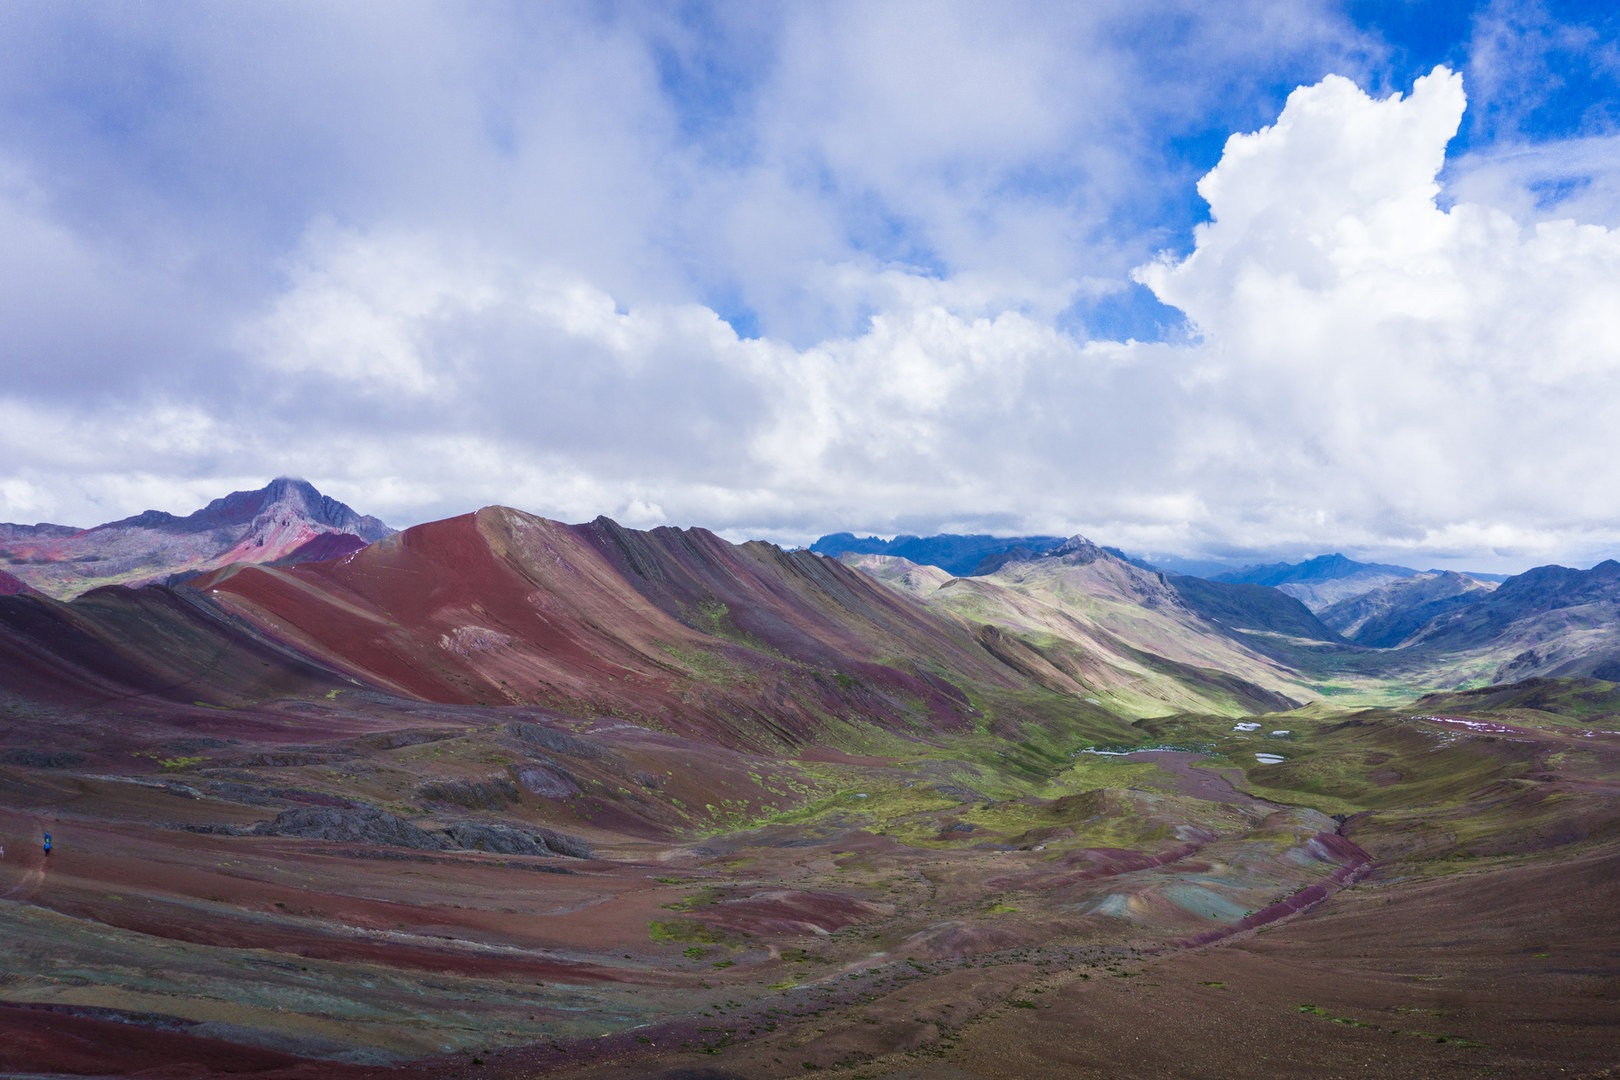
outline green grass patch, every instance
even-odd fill
[[[680,666],[697,681],[723,686],[751,684],[755,679],[754,673],[745,665],[725,655],[720,649],[697,646],[685,646],[667,642],[657,642],[657,648]]]
[[[702,923],[692,920],[678,920],[664,921],[654,920],[649,923],[648,935],[650,940],[657,943],[681,943],[694,942],[708,944],[721,944],[724,940],[723,934]]]

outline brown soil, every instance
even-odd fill
[[[1620,737],[1548,732],[1411,734],[1414,755],[1474,747],[1481,777],[1448,802],[1359,814],[1341,823],[1313,809],[1255,797],[1187,753],[1139,755],[1120,782],[1050,797],[988,798],[977,765],[828,751],[791,758],[727,749],[611,716],[572,721],[541,709],[431,705],[341,688],[334,695],[230,709],[139,700],[0,715],[0,747],[29,751],[0,761],[0,1070],[12,1075],[442,1077],[1069,1077],[1610,1075],[1620,1061]],[[398,848],[249,832],[289,808],[376,806],[439,835],[459,820],[573,833],[591,844],[595,859]],[[476,809],[414,799],[425,783],[489,784],[531,763],[569,775],[575,790]],[[815,788],[812,776],[849,776],[843,787]]]

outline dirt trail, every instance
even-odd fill
[[[15,867],[19,871],[17,880],[0,894],[0,899],[27,903],[43,885],[50,858],[40,849],[40,839],[43,835],[43,824],[38,818],[26,818],[33,826],[31,838],[9,833],[0,844],[0,866],[9,872]]]

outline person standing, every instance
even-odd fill
[[[45,832],[43,838],[43,851],[46,856],[50,855],[52,848],[52,837],[49,832]]]

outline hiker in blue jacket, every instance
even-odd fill
[[[43,852],[48,857],[52,849],[52,837],[50,833],[46,832],[43,837]]]

